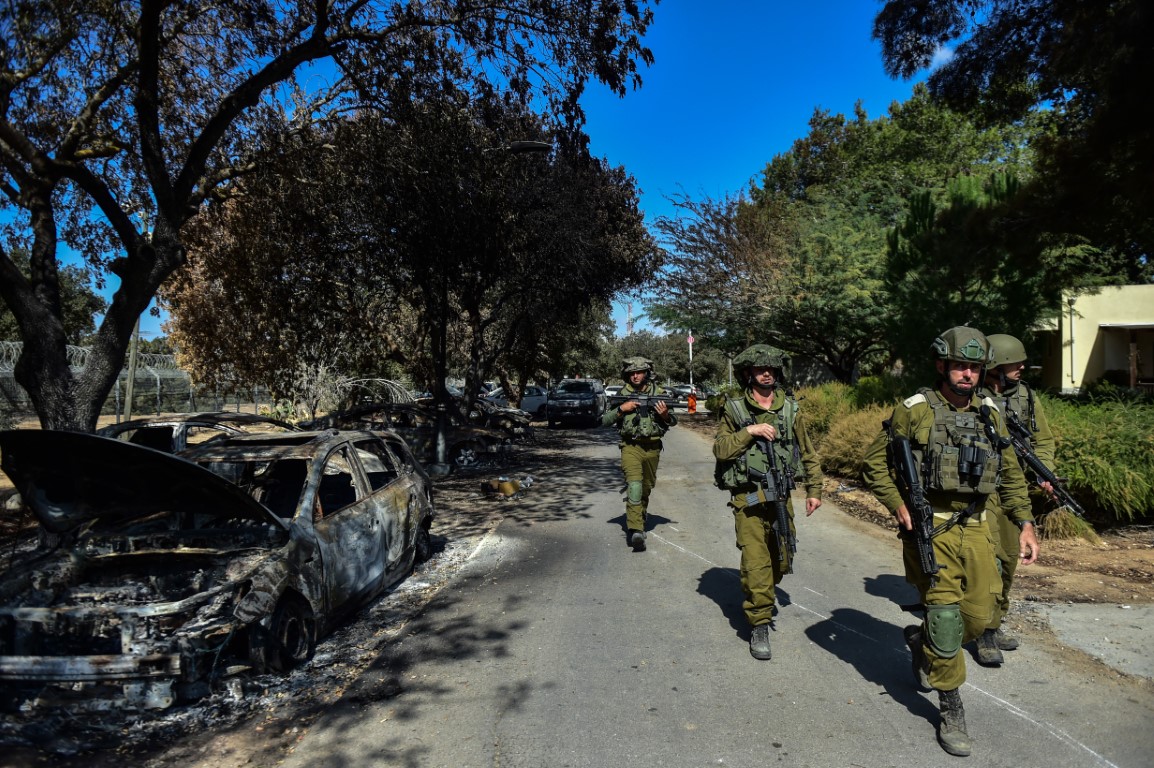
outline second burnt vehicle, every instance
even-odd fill
[[[96,434],[171,453],[175,453],[212,439],[236,435],[273,432],[300,431],[294,425],[271,417],[243,413],[221,412],[203,412],[199,413],[175,414],[137,418],[102,428]]]
[[[304,426],[312,428],[330,428],[376,430],[390,430],[404,438],[419,461],[426,465],[436,464],[437,413],[433,408],[417,404],[387,403],[368,403],[322,417]],[[469,469],[491,460],[501,460],[512,450],[513,436],[499,430],[450,420],[447,435],[447,456],[451,466],[457,469]]]
[[[0,432],[1,465],[42,527],[62,539],[56,547],[28,549],[14,556],[0,579],[0,701],[9,712],[28,714],[43,706],[83,711],[161,709],[209,694],[223,679],[243,673],[284,670],[310,658],[317,641],[341,620],[397,582],[431,554],[432,495],[428,477],[396,434],[333,431],[235,436],[195,446],[179,456],[96,435],[39,430]]]

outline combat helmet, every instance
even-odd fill
[[[994,334],[987,337],[992,349],[992,360],[991,367],[997,367],[1003,365],[1022,363],[1026,362],[1027,356],[1024,346],[1020,340],[1013,336],[1006,334]]]
[[[622,366],[622,377],[626,379],[633,373],[640,371],[646,372],[647,377],[652,375],[654,371],[654,365],[652,361],[644,357],[638,356],[635,356],[624,359]]]
[[[766,344],[756,344],[747,348],[734,357],[732,362],[734,367],[740,370],[755,367],[767,367],[775,369],[779,372],[777,378],[783,382],[791,376],[791,358],[789,354],[782,350]]]
[[[981,331],[967,326],[957,326],[943,332],[935,338],[931,346],[931,354],[937,359],[979,364],[989,367],[993,361],[993,352],[990,342]]]

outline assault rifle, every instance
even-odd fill
[[[794,475],[791,469],[780,460],[769,440],[759,438],[755,443],[756,447],[767,456],[769,468],[767,472],[761,473],[752,469],[748,470],[749,479],[757,483],[757,490],[745,496],[746,503],[750,506],[768,503],[774,505],[775,519],[773,525],[776,530],[779,562],[789,562],[787,573],[792,573],[792,556],[796,551],[796,538],[791,528],[789,515],[790,493],[795,486]]]
[[[1004,414],[1010,436],[1009,441],[1018,457],[1034,472],[1038,486],[1044,481],[1050,484],[1055,496],[1062,505],[1068,508],[1081,519],[1085,520],[1085,511],[1065,488],[1064,482],[1051,471],[1034,452],[1031,443],[1032,433],[1013,411],[1007,409]]]
[[[940,568],[936,561],[932,544],[934,521],[932,506],[926,501],[920,478],[919,468],[914,458],[909,438],[904,436],[894,436],[890,444],[892,465],[895,470],[898,488],[906,502],[913,524],[913,536],[923,573],[930,579],[931,587],[937,581],[936,575]]]
[[[676,398],[668,395],[650,395],[639,393],[631,393],[629,394],[618,394],[610,396],[607,400],[608,407],[616,408],[625,402],[631,400],[639,403],[638,408],[633,412],[644,418],[648,417],[650,408],[659,402],[664,402],[668,408],[672,409],[677,402]]]

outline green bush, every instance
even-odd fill
[[[824,471],[836,476],[855,480],[860,477],[864,455],[869,446],[881,430],[881,422],[892,414],[892,407],[877,405],[873,405],[851,412],[837,418],[831,425],[818,446]]]
[[[862,377],[853,388],[852,399],[857,408],[866,408],[872,405],[891,407],[912,394],[925,383],[911,382],[906,378],[887,373],[879,376],[872,376]]]
[[[724,404],[728,398],[742,396],[744,391],[741,386],[734,384],[735,385],[724,386],[714,395],[709,397],[705,402],[705,408],[712,414],[719,415],[724,408]]]
[[[854,410],[853,391],[850,386],[837,382],[829,382],[819,386],[800,389],[797,394],[810,438],[817,444],[822,440],[834,422],[848,415]]]
[[[1107,387],[1097,387],[1093,397],[1073,400],[1038,395],[1056,438],[1057,475],[1066,479],[1066,487],[1095,519],[1123,523],[1154,517],[1154,405]],[[825,470],[838,477],[857,478],[860,474],[862,456],[880,428],[880,422],[891,414],[893,405],[917,388],[897,389],[897,377],[867,377],[846,395],[835,386],[808,389],[803,407],[814,428]],[[839,401],[844,395],[851,407],[843,411]]]
[[[1067,479],[1067,488],[1084,506],[1116,521],[1127,522],[1154,515],[1154,407],[1134,402],[1106,399],[1081,402],[1041,397],[1056,443],[1057,474]]]

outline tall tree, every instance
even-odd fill
[[[882,44],[884,65],[891,74],[909,77],[929,67],[942,47],[952,46],[952,55],[928,76],[932,94],[957,107],[1001,123],[1019,120],[1033,111],[1042,111],[1051,125],[1038,139],[1039,172],[1027,185],[1023,198],[1035,200],[1029,209],[1035,231],[1081,235],[1122,255],[1120,278],[1131,282],[1150,281],[1154,271],[1149,255],[1154,249],[1154,185],[1154,145],[1149,138],[1149,126],[1154,120],[1154,105],[1148,85],[1154,77],[1154,6],[1143,0],[888,0],[875,19],[874,35]],[[1109,275],[1118,265],[1108,260],[1098,274]]]
[[[871,121],[859,105],[852,118],[817,110],[811,119],[809,134],[766,165],[761,185],[751,189],[749,200],[730,200],[720,204],[681,201],[682,217],[658,222],[672,254],[658,301],[646,311],[668,323],[702,329],[721,348],[731,352],[755,340],[771,342],[825,364],[837,379],[848,381],[889,357],[887,317],[892,313],[885,282],[886,231],[901,222],[909,196],[924,188],[936,199],[942,198],[948,178],[1003,166],[1027,171],[1029,124],[981,129],[963,115],[933,103],[925,89],[918,86],[908,102],[892,105],[887,116]]]
[[[189,261],[160,290],[160,300],[170,316],[167,329],[180,352],[181,363],[199,382],[226,391],[232,387],[267,386],[276,396],[292,399],[301,372],[339,366],[349,376],[380,377],[390,361],[407,364],[416,356],[422,336],[417,316],[388,282],[379,281],[366,249],[356,211],[373,207],[354,174],[359,165],[337,147],[359,147],[358,135],[346,130],[299,129],[268,138],[256,169],[232,185],[228,199],[210,207],[185,227]],[[432,373],[418,369],[413,372],[426,381]]]
[[[507,88],[526,101],[538,99],[558,115],[579,121],[578,98],[588,78],[596,77],[620,95],[639,82],[637,66],[652,59],[640,41],[653,17],[648,3],[599,0],[580,2],[418,0],[402,4],[379,0],[326,0],[289,6],[264,0],[53,2],[6,3],[0,13],[0,186],[5,213],[16,215],[0,254],[0,296],[15,315],[25,348],[15,370],[46,428],[93,429],[99,408],[120,369],[133,325],[160,285],[185,262],[184,228],[208,200],[253,166],[254,139],[293,105],[295,118],[303,121],[371,99],[385,99],[397,82],[416,77],[459,77],[472,80],[478,89]],[[86,368],[76,375],[66,365],[56,245],[61,238],[84,254],[91,265],[119,279],[119,287],[94,339]],[[23,277],[9,256],[14,242],[22,242],[31,252],[31,277]],[[324,60],[335,64],[330,82],[318,85],[305,65]]]
[[[345,370],[367,376],[387,358],[401,364],[417,379],[439,390],[447,372],[465,375],[469,392],[492,375],[497,359],[530,360],[546,328],[575,323],[581,311],[637,284],[656,267],[656,249],[643,223],[632,178],[588,157],[582,138],[559,133],[558,149],[548,156],[517,156],[518,138],[545,135],[544,123],[514,102],[494,97],[478,101],[452,87],[436,96],[408,99],[385,114],[365,110],[352,119],[336,121],[325,131],[286,133],[280,157],[238,184],[234,199],[203,216],[191,237],[190,266],[163,292],[184,357],[202,379],[224,375],[242,382],[263,382],[283,392],[293,379],[293,361],[316,364],[340,358]],[[540,362],[517,371],[518,379],[539,373]]]
[[[933,334],[949,326],[963,324],[1028,339],[1037,321],[1060,303],[1063,289],[1069,286],[1065,269],[1071,264],[1082,264],[1084,269],[1099,257],[1099,251],[1085,243],[1063,239],[1022,238],[1013,211],[1023,191],[1013,174],[995,173],[984,179],[972,176],[958,177],[949,183],[946,201],[938,203],[929,192],[917,192],[910,200],[908,213],[901,225],[890,231],[886,278],[893,298],[893,310],[888,316],[888,337],[904,360],[925,360],[924,352]]]

